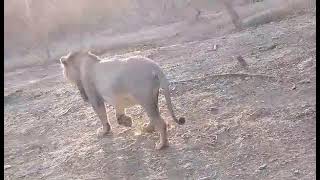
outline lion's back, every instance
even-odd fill
[[[110,61],[100,62],[97,66],[95,73],[96,80],[96,84],[99,90],[103,94],[112,94],[114,93],[135,94],[144,92],[149,90],[147,89],[152,89],[155,84],[154,81],[154,74],[157,74],[161,69],[156,63],[149,59],[143,57],[135,56],[129,58],[118,60],[114,60]]]

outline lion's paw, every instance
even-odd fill
[[[103,128],[99,128],[98,130],[97,128],[97,136],[100,138],[102,138],[106,136],[110,133],[110,129]]]
[[[143,132],[150,133],[154,132],[155,130],[154,126],[153,126],[150,124],[145,124],[142,129]]]
[[[160,150],[168,147],[169,146],[168,142],[163,143],[165,142],[159,142],[161,143],[157,143],[155,147],[156,150]]]

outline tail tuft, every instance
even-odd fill
[[[184,117],[180,117],[177,123],[180,125],[186,124],[185,123],[185,118]]]

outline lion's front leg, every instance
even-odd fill
[[[78,83],[76,84],[82,98],[85,102],[88,102],[88,97],[82,85],[81,81],[78,81],[80,82],[76,82]]]
[[[105,106],[104,101],[100,96],[94,96],[96,97],[89,96],[89,100],[92,105],[93,108],[95,112],[98,116],[101,121],[102,125],[102,129],[98,129],[98,132],[97,132],[99,136],[103,136],[109,133],[111,129],[108,119]]]

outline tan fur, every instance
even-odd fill
[[[100,135],[105,135],[110,131],[110,127],[107,116],[104,103],[107,103],[115,107],[117,120],[120,125],[131,127],[132,123],[131,117],[126,116],[125,109],[137,104],[143,106],[151,121],[143,128],[147,133],[156,130],[160,133],[160,141],[155,148],[160,149],[168,146],[168,140],[167,136],[166,123],[161,117],[159,112],[158,103],[159,88],[163,88],[168,108],[173,119],[179,124],[184,124],[185,120],[182,116],[179,120],[176,118],[173,111],[168,85],[169,83],[159,66],[150,59],[142,57],[133,57],[122,60],[114,60],[104,61],[95,55],[89,52],[82,51],[74,53],[70,53],[66,56],[60,58],[65,78],[77,86],[83,99],[91,104],[94,110],[99,117],[102,123],[102,131],[99,132]]]

